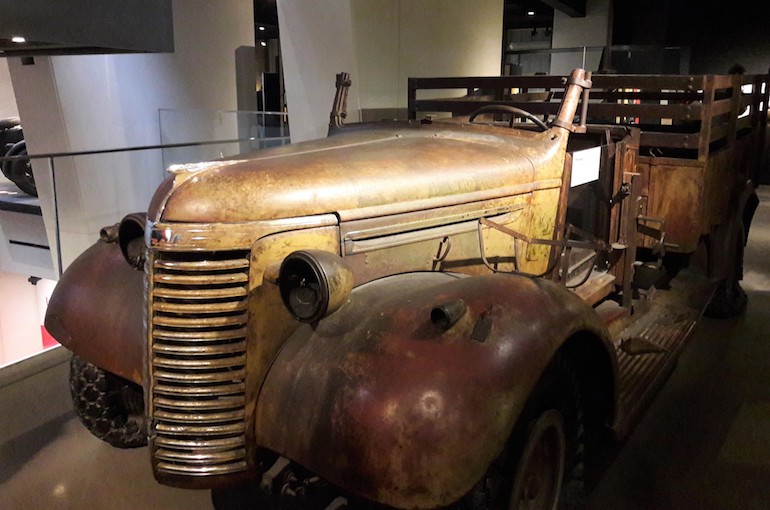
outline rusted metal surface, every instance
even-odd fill
[[[149,396],[147,412],[153,424],[150,446],[156,478],[164,484],[192,488],[208,488],[235,484],[258,475],[252,422],[257,394],[271,361],[285,339],[296,326],[281,301],[276,284],[277,267],[288,254],[298,249],[312,247],[332,252],[339,247],[337,219],[329,215],[242,224],[187,224],[155,223],[147,236],[155,241],[151,249],[150,274],[147,344],[150,352],[146,391]]]
[[[586,410],[600,415],[597,424],[611,419],[622,436],[664,379],[691,328],[695,306],[667,321],[656,300],[666,290],[637,292],[632,282],[637,245],[651,247],[665,238],[643,219],[651,216],[677,250],[692,251],[696,240],[719,224],[717,244],[736,241],[733,210],[745,202],[745,184],[755,169],[730,174],[730,163],[758,164],[752,143],[760,132],[757,96],[767,79],[756,80],[754,93],[739,97],[736,87],[746,79],[731,77],[594,77],[593,103],[581,116],[587,128],[572,125],[589,75],[579,70],[564,82],[558,77],[489,78],[467,81],[417,80],[424,85],[494,88],[493,99],[546,99],[519,106],[553,120],[545,132],[463,122],[389,123],[338,127],[343,95],[336,99],[330,138],[267,150],[250,157],[177,167],[150,203],[145,240],[148,248],[146,309],[142,310],[142,275],[125,263],[116,244],[97,244],[70,268],[53,297],[46,325],[61,342],[99,366],[145,385],[153,467],[160,482],[194,488],[219,486],[262,475],[259,453],[270,449],[354,495],[397,508],[433,508],[452,503],[468,492],[500,453],[532,388],[558,348],[577,354],[590,386],[607,400]],[[580,137],[580,148],[606,144],[604,187],[598,200],[612,210],[598,221],[593,237],[615,244],[605,265],[576,275],[577,291],[563,287],[571,265],[567,252],[559,283],[502,272],[544,273],[558,261],[566,218],[571,167],[566,153],[568,136]],[[295,250],[324,250],[351,271],[354,290],[335,312],[316,323],[299,325],[285,308],[278,288],[280,263]],[[444,100],[454,108],[479,108],[485,100]],[[753,105],[749,123],[733,118],[742,105]],[[410,85],[410,108],[440,104],[422,101]],[[616,310],[599,303],[609,295],[626,306]],[[666,362],[639,363],[640,357],[663,355]],[[623,397],[618,401],[614,381],[621,381]],[[628,356],[619,379],[617,360]]]
[[[665,225],[666,241],[677,245],[671,250],[683,253],[690,253],[696,250],[701,235],[707,233],[708,227],[702,221],[702,216],[710,214],[704,210],[714,208],[724,201],[707,201],[704,196],[705,192],[704,186],[705,176],[703,167],[690,167],[679,165],[672,166],[658,164],[653,158],[649,166],[649,195],[646,214],[653,217],[666,219]],[[645,246],[653,247],[653,240],[648,238],[643,241]],[[720,169],[720,173],[726,173],[728,169]]]
[[[560,144],[560,140],[551,141],[546,134],[503,132],[502,128],[472,129],[432,125],[394,124],[366,130],[353,130],[324,140],[293,145],[290,150],[283,148],[265,151],[246,161],[207,169],[181,182],[170,195],[163,210],[162,220],[171,222],[256,221],[341,211],[366,210],[368,216],[425,209],[472,200],[477,193],[502,196],[509,187],[533,185],[533,170],[547,165]]]
[[[349,73],[338,73],[336,77],[336,90],[332,110],[330,114],[329,133],[331,133],[343,126],[343,122],[347,115],[347,100],[349,88],[352,82]]]
[[[142,321],[143,313],[143,273],[135,270],[126,262],[117,243],[105,243],[100,241],[87,250],[70,265],[57,285],[48,305],[45,321],[46,328],[63,346],[99,367],[139,384],[143,384],[145,346]]]
[[[452,503],[471,489],[502,449],[528,394],[558,346],[575,331],[590,331],[610,349],[602,324],[586,305],[564,288],[546,280],[507,275],[463,278],[440,273],[419,273],[380,280],[358,288],[347,305],[314,327],[302,326],[288,340],[270,368],[257,404],[256,441],[303,465],[340,487],[371,500],[400,508],[430,508]],[[449,330],[432,322],[432,310],[462,298],[467,311]]]

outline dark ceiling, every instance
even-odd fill
[[[0,57],[34,55],[156,52],[171,52],[174,48],[171,0],[122,0],[118,2],[106,2],[102,0],[23,0],[0,0]]]
[[[0,56],[112,53],[135,52],[173,52],[173,33],[171,0],[122,0],[118,2],[105,2],[101,0],[71,0],[64,2],[57,0],[0,0]],[[586,0],[504,0],[504,29],[552,26],[554,9],[560,10],[572,16],[584,16]],[[278,21],[276,0],[253,0],[256,41],[278,38]],[[13,38],[25,37],[25,42],[15,42]]]
[[[529,28],[552,27],[553,23],[554,10],[559,10],[573,17],[584,17],[586,12],[586,0],[504,0],[504,19],[503,26],[504,30],[520,28]]]

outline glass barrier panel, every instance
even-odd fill
[[[161,110],[160,115],[161,144],[154,146],[60,154],[31,158],[31,167],[39,198],[26,194],[8,179],[0,178],[0,292],[15,299],[0,303],[0,322],[4,324],[24,323],[14,329],[13,338],[5,338],[0,333],[0,368],[59,345],[45,330],[43,323],[48,300],[61,273],[84,251],[96,242],[103,227],[116,224],[127,214],[146,211],[154,192],[166,176],[166,168],[172,164],[205,161],[252,152],[290,143],[287,116],[281,113]]]
[[[252,152],[275,146],[285,145],[290,142],[288,119],[287,114],[274,112],[215,111],[207,110],[182,110],[160,109],[159,114],[161,145],[193,144],[200,143],[204,145],[180,147],[168,147],[163,149],[163,162],[165,169],[171,165],[219,159]]]

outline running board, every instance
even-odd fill
[[[639,312],[641,317],[634,321],[619,334],[614,343],[618,365],[618,392],[616,420],[613,427],[618,437],[625,437],[639,420],[675,367],[680,354],[687,344],[687,340],[714,290],[714,283],[688,275],[678,277],[672,281],[670,290],[658,290],[639,308],[647,308]]]

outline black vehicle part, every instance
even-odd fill
[[[469,115],[469,122],[473,122],[478,115],[488,113],[504,113],[512,116],[508,126],[513,127],[513,121],[515,117],[519,117],[527,119],[531,121],[542,130],[545,131],[549,128],[542,120],[531,113],[519,108],[508,105],[503,105],[494,104],[481,107]]]
[[[25,193],[34,196],[38,196],[33,174],[30,159],[19,159],[15,160],[2,162],[2,173]],[[28,155],[25,141],[23,140],[14,144],[11,148],[5,155],[6,157],[17,156],[23,157]]]
[[[257,508],[271,508],[271,499],[261,490],[258,481],[254,481],[236,487],[228,488],[212,489],[211,494],[211,501],[215,510],[251,510]]]
[[[719,283],[709,304],[705,310],[704,315],[711,318],[724,319],[738,316],[744,312],[748,303],[748,296],[740,285],[740,281],[743,277],[744,254],[746,241],[746,236],[742,222],[731,243],[733,245],[732,252],[732,273]]]
[[[462,508],[475,510],[505,508],[516,510],[535,508],[573,510],[584,508],[586,503],[586,490],[584,478],[584,456],[585,438],[583,405],[576,369],[566,356],[558,353],[547,368],[528,400],[510,437],[507,448],[497,462],[491,466],[486,476],[466,497]]]
[[[725,280],[721,282],[715,291],[714,295],[704,313],[707,317],[721,319],[731,318],[742,314],[746,309],[748,302],[748,297],[746,293],[740,285],[738,281],[729,282]]]
[[[7,130],[18,127],[20,123],[20,119],[17,117],[10,117],[8,118],[0,119],[0,131],[4,132]],[[0,136],[6,135],[3,132]]]
[[[133,448],[147,445],[147,436],[142,393],[141,387],[104,370],[73,354],[70,367],[70,388],[74,406],[79,418],[89,431],[97,437],[118,448]]]

